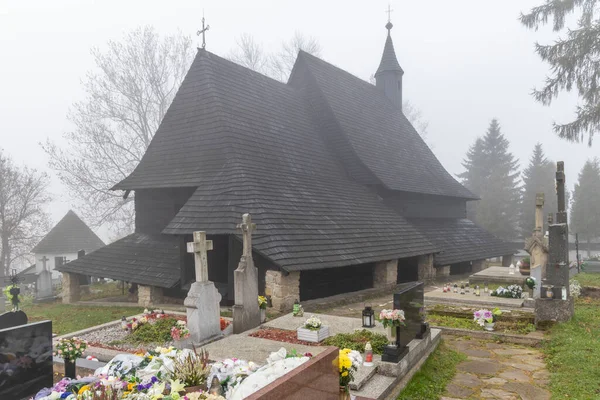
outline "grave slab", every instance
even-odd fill
[[[524,300],[522,299],[516,299],[497,297],[482,293],[481,296],[476,296],[471,293],[466,294],[454,293],[444,293],[442,288],[438,288],[423,295],[427,305],[434,303],[450,304],[455,305],[464,305],[482,307],[495,307],[511,309],[518,308],[522,308]]]
[[[506,285],[514,284],[521,285],[523,284],[526,277],[517,272],[516,271],[513,275],[509,274],[509,268],[505,267],[493,266],[469,276],[469,284],[477,284],[481,285],[485,282],[492,283],[496,283]]]

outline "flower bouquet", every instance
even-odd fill
[[[311,342],[320,342],[329,336],[329,329],[327,326],[323,326],[321,320],[317,317],[313,315],[307,319],[302,327],[298,328],[297,332],[298,339]]]
[[[483,326],[485,330],[492,331],[494,330],[494,325],[498,317],[503,313],[498,309],[500,308],[496,308],[492,311],[486,309],[482,309],[474,312],[474,320],[478,325]]]
[[[383,309],[380,313],[379,320],[385,328],[389,328],[388,332],[388,336],[391,346],[396,346],[397,328],[405,325],[405,315],[403,310],[396,309],[390,310]]]
[[[190,337],[190,332],[185,321],[181,320],[178,320],[175,326],[171,327],[171,331],[170,332],[172,339],[176,342],[181,342]]]
[[[264,296],[258,296],[258,306],[259,304],[261,323],[267,322],[266,321],[266,314],[267,302],[267,298]]]
[[[533,290],[536,286],[536,279],[533,277],[527,277],[525,280],[525,284],[529,289]]]
[[[496,289],[489,294],[492,296],[508,298],[514,298],[521,299],[523,290],[521,286],[516,285],[512,284],[505,288],[501,286]]]
[[[581,292],[582,288],[580,284],[577,280],[573,279],[572,281],[571,279],[569,290],[570,288],[570,295],[575,298],[579,297],[581,294]]]
[[[71,378],[75,378],[76,372],[76,360],[81,357],[87,348],[87,342],[76,337],[71,338],[61,338],[56,345],[56,351],[52,354],[57,357],[63,358],[65,366],[65,376]]]
[[[340,393],[349,394],[349,384],[354,380],[354,374],[362,363],[362,358],[359,352],[355,350],[351,350],[347,348],[339,350],[338,358],[334,362],[334,366],[337,360],[339,372],[339,377]]]

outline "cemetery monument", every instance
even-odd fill
[[[206,232],[200,231],[193,232],[194,241],[187,243],[187,249],[189,253],[194,253],[196,281],[191,284],[188,294],[184,302],[186,309],[188,327],[189,328],[193,344],[201,344],[211,340],[217,338],[221,335],[220,322],[220,305],[221,297],[213,282],[209,281],[208,276],[208,270],[207,251],[212,250],[213,244],[211,240],[206,240]]]
[[[252,243],[251,245],[252,232],[257,226],[251,222],[251,215],[246,213],[242,218],[242,223],[238,225],[238,229],[241,229],[243,237],[243,252],[238,267],[234,272],[235,304],[233,307],[233,329],[234,333],[240,333],[259,326],[261,322],[259,305],[258,304],[258,270],[254,265],[252,255]]]

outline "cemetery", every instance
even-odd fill
[[[596,360],[600,357],[600,256],[581,263],[576,235],[576,261],[571,260],[564,161],[557,162],[554,178],[556,202],[549,214],[546,194],[535,193],[534,227],[518,245],[496,236],[468,219],[469,203],[480,198],[446,171],[403,112],[403,74],[391,38],[392,25],[388,6],[387,36],[373,85],[301,49],[286,84],[205,50],[205,35],[209,28],[202,17],[202,45],[142,157],[110,190],[132,206],[134,230],[107,245],[71,210],[31,250],[36,262],[27,269],[4,278],[0,320],[0,399],[57,400],[277,400],[281,399],[366,400],[465,399],[548,400],[552,398],[588,399],[600,393]],[[515,260],[518,250],[527,254]]]
[[[295,304],[291,311],[267,320],[260,313],[268,303],[258,292],[258,278],[252,258],[252,233],[256,227],[249,214],[244,214],[239,225],[242,234],[243,250],[234,279],[238,302],[232,307],[232,317],[220,317],[219,294],[208,277],[208,254],[213,245],[204,232],[195,232],[187,247],[194,254],[196,278],[184,303],[186,312],[151,308],[108,323],[53,337],[51,321],[28,324],[24,313],[19,309],[18,281],[16,277],[8,292],[14,310],[1,316],[4,360],[16,368],[10,379],[4,378],[0,391],[18,398],[53,399],[58,397],[77,399],[111,398],[144,399],[159,395],[166,399],[269,399],[273,398],[372,399],[403,398],[419,388],[420,377],[443,352],[460,355],[441,391],[451,398],[465,398],[478,393],[485,397],[524,398],[551,398],[547,387],[550,377],[543,356],[537,346],[542,341],[551,340],[553,325],[570,319],[575,299],[585,292],[577,282],[570,281],[569,264],[559,243],[566,224],[550,225],[550,238],[540,238],[549,259],[545,266],[536,264],[528,275],[513,264],[498,273],[493,269],[480,287],[480,281],[467,279],[461,282],[446,281],[437,287],[419,282],[401,284],[392,289],[392,295],[375,298],[355,315],[341,316],[332,311],[311,312],[311,304]],[[35,383],[19,377],[19,368],[37,372]],[[12,353],[22,362],[9,361]],[[559,163],[558,185],[560,189],[561,167]],[[524,341],[532,332],[539,335]],[[52,370],[57,370],[64,372],[56,377]]]

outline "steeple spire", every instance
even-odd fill
[[[396,56],[391,35],[391,30],[394,26],[391,22],[391,13],[392,9],[388,5],[388,21],[385,26],[388,32],[381,60],[375,76],[376,82],[376,86],[385,92],[386,95],[397,107],[402,108],[402,77],[404,72],[399,63]]]

